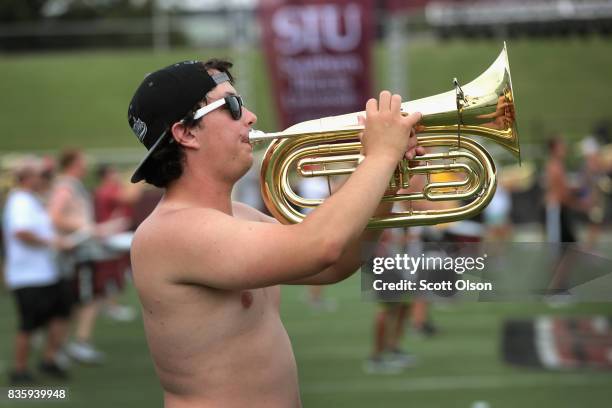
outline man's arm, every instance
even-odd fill
[[[73,248],[74,246],[70,241],[61,237],[55,236],[53,238],[49,239],[41,237],[33,232],[26,230],[19,230],[14,233],[16,238],[25,244],[34,247],[49,247],[53,249],[60,250],[65,250]]]
[[[43,238],[32,232],[28,230],[19,230],[14,232],[14,236],[20,241],[25,244],[34,247],[44,247],[51,246],[51,240]]]
[[[316,274],[305,278],[292,281],[284,282],[285,284],[296,285],[322,285],[336,283],[348,278],[358,271],[366,257],[364,251],[368,247],[379,241],[381,235],[384,230],[380,229],[366,229],[357,239],[350,243],[339,259],[332,265]],[[376,216],[387,214],[391,211],[392,204],[388,203],[381,203],[373,215]]]
[[[349,244],[347,248],[335,263],[316,274],[308,277],[292,281],[282,282],[283,284],[298,285],[321,285],[335,283],[343,280],[351,276],[359,269],[363,262],[364,256],[363,250],[365,246],[379,241],[383,229],[371,230],[366,229],[356,240]],[[235,211],[250,219],[273,224],[278,224],[277,220],[241,203],[235,203],[234,207]],[[380,216],[387,214],[391,211],[392,203],[381,203],[373,215]]]

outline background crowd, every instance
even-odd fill
[[[118,321],[132,321],[137,311],[118,303],[118,296],[129,278],[129,246],[135,223],[133,206],[141,197],[141,186],[125,186],[116,168],[106,164],[99,165],[95,173],[96,181],[93,191],[88,190],[82,182],[88,171],[87,157],[80,150],[72,149],[61,152],[58,158],[28,155],[15,160],[11,173],[15,181],[3,202],[4,283],[14,296],[19,325],[15,338],[15,356],[14,367],[9,376],[11,384],[31,383],[35,378],[27,367],[33,335],[39,335],[46,338],[45,349],[38,367],[42,373],[60,378],[67,378],[70,360],[88,364],[103,364],[105,354],[94,346],[93,336],[97,317],[101,312]]]

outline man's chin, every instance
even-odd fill
[[[253,154],[251,153],[248,161],[245,161],[245,164],[240,174],[239,178],[241,178],[245,176],[251,168],[253,165],[254,161]]]

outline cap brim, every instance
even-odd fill
[[[143,169],[147,161],[155,150],[157,149],[161,142],[166,138],[167,132],[164,132],[155,142],[151,148],[147,152],[145,156],[138,165],[131,178],[131,183],[136,183],[144,179]]]

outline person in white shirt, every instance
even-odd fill
[[[61,280],[55,260],[55,250],[70,246],[67,241],[56,236],[50,219],[40,195],[47,184],[41,176],[44,169],[42,160],[29,156],[21,161],[15,171],[16,187],[9,193],[3,213],[3,230],[6,256],[4,271],[6,285],[15,297],[19,320],[19,326],[15,341],[15,358],[14,367],[9,379],[12,384],[28,383],[35,380],[27,368],[31,336],[33,332],[43,327],[47,327],[47,341],[39,367],[42,373],[63,379],[67,378],[67,373],[55,363],[55,357],[62,344],[66,331],[68,317],[70,313],[70,302],[66,295],[66,288]]]

